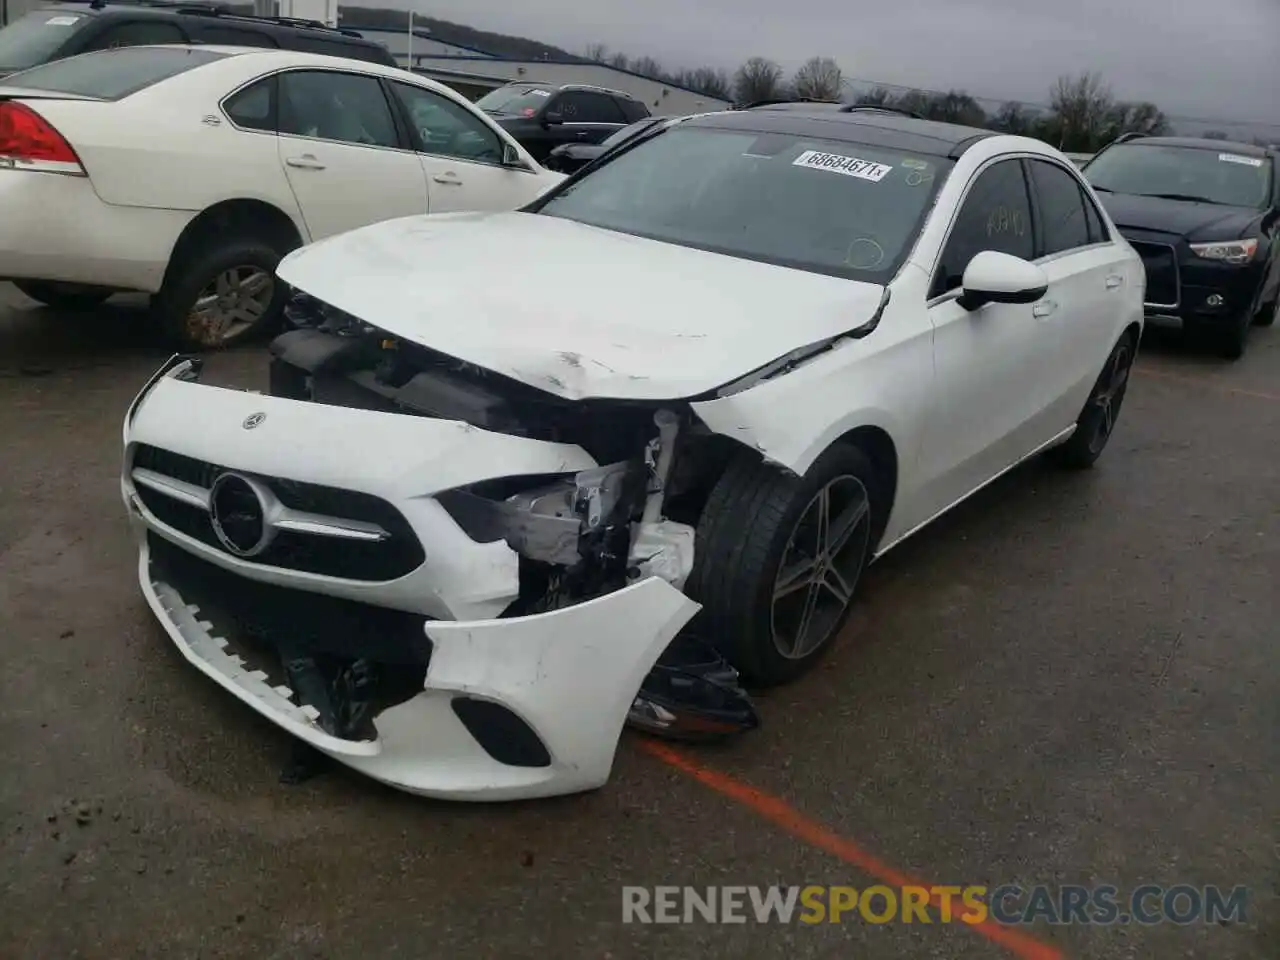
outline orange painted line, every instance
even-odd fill
[[[1132,370],[1139,375],[1158,378],[1183,383],[1203,389],[1207,389],[1212,391],[1280,402],[1280,394],[1276,394],[1231,387],[1220,386],[1216,384],[1180,374],[1176,374],[1139,367],[1135,365]]]
[[[892,867],[851,841],[836,834],[816,821],[807,817],[783,799],[753,787],[723,773],[703,766],[672,746],[644,738],[639,744],[644,751],[693,778],[705,786],[738,803],[800,840],[841,860],[889,887],[917,886],[927,890],[933,886],[912,878]],[[1007,950],[1021,960],[1063,960],[1064,954],[1059,950],[1023,933],[989,921],[973,924],[959,921],[960,925],[966,927]],[[934,898],[930,905],[940,906],[942,898]]]

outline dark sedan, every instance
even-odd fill
[[[1130,137],[1119,140],[1096,155],[1082,168],[1119,229],[1143,258],[1147,273],[1146,312],[1150,323],[1177,326],[1232,360],[1244,352],[1250,327],[1275,323],[1280,297],[1280,188],[1276,150],[1220,140],[1161,137]]]

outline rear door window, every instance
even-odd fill
[[[624,124],[625,118],[620,108],[611,96],[583,91],[566,91],[557,99],[556,106],[566,123]]]
[[[164,44],[184,44],[188,42],[188,38],[176,21],[153,19],[141,19],[118,23],[107,27],[100,33],[89,41],[86,51],[93,51],[134,46]]]
[[[4,82],[8,85],[50,92],[117,100],[138,92],[159,82],[212,62],[225,58],[226,54],[196,47],[172,48],[136,47],[85,54],[45,64],[6,78]]]
[[[374,77],[338,71],[318,70],[296,70],[279,76],[279,133],[365,146],[398,147],[400,142],[391,108],[380,82]]]
[[[28,14],[0,30],[0,71],[14,71],[26,69],[51,60],[75,33],[91,22],[94,18],[63,10],[40,10]]]

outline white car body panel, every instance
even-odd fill
[[[0,167],[0,278],[58,280],[154,293],[159,289],[169,257],[184,228],[201,212],[226,201],[253,200],[275,207],[293,223],[304,243],[386,218],[438,209],[510,210],[529,202],[564,178],[543,168],[500,127],[456,92],[432,80],[397,69],[337,57],[255,48],[209,47],[235,54],[180,74],[114,102],[36,92],[0,84],[0,97],[16,99],[37,111],[62,134],[81,158],[91,190],[81,190],[83,178]],[[352,145],[236,128],[221,105],[235,91],[266,76],[292,69],[326,69],[387,78],[426,89],[459,105],[513,149],[528,169],[509,169],[396,149]],[[30,192],[67,191],[56,207],[65,214],[51,219],[44,208],[12,199]],[[319,157],[324,170],[290,167],[285,160],[308,153]],[[434,180],[454,172],[465,185]]]
[[[665,565],[630,586],[551,613],[500,618],[519,588],[517,555],[507,544],[474,542],[432,496],[464,483],[600,467],[582,446],[496,434],[464,423],[261,396],[182,382],[171,372],[146,387],[126,423],[123,493],[142,543],[141,587],[176,644],[203,671],[289,731],[356,768],[405,790],[474,800],[568,792],[604,783],[628,703],[663,648],[699,608],[681,592],[695,546],[691,526],[650,524],[649,500],[631,541],[679,542]],[[445,215],[394,219],[312,244],[282,261],[279,275],[297,289],[397,338],[514,379],[561,400],[690,401],[700,425],[757,452],[778,469],[804,475],[823,452],[853,431],[873,431],[895,451],[897,484],[877,556],[1018,463],[1068,438],[1104,363],[1125,330],[1142,330],[1142,262],[1101,213],[1115,240],[1042,259],[1047,292],[1036,304],[991,304],[969,312],[950,294],[929,300],[930,278],[969,184],[989,160],[1035,155],[1065,164],[1059,153],[1034,141],[998,136],[974,145],[958,162],[906,261],[887,287],[741,260],[528,213]],[[439,617],[423,627],[436,646],[422,693],[377,717],[378,740],[355,743],[326,736],[293,701],[229,659],[172,588],[151,574],[145,545],[157,536],[244,578]],[[137,444],[148,444],[247,473],[330,485],[383,497],[403,513],[423,543],[428,560],[415,572],[392,583],[353,582],[245,562],[167,527],[141,503],[129,459]],[[544,736],[555,762],[539,772],[496,765],[460,729],[446,701],[459,691],[506,705]],[[559,297],[557,265],[575,270],[571,296]],[[659,278],[632,296],[618,296],[637,278]],[[780,371],[775,360],[799,357]]]
[[[767,363],[793,348],[834,336],[865,322],[883,296],[882,288],[674,246],[564,220],[517,213],[399,219],[338,236],[296,252],[281,263],[277,273],[284,281],[360,318],[374,317],[391,333],[566,398],[670,399],[700,394]],[[551,310],[532,305],[528,291],[547,288],[567,264],[574,270],[571,294],[550,297]],[[789,305],[786,315],[757,320],[735,306],[761,302],[761,298],[778,298]],[[618,299],[615,292],[645,275],[663,279],[640,296]],[[501,263],[501,282],[493,282],[491,267]]]

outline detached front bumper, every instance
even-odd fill
[[[526,617],[439,618],[431,610],[496,608],[503,592],[515,589],[515,563],[504,543],[472,543],[430,496],[448,485],[547,469],[547,461],[566,459],[558,446],[490,434],[486,442],[502,446],[506,456],[482,465],[445,440],[455,434],[484,435],[467,425],[292,401],[180,382],[173,367],[148,384],[128,414],[122,490],[139,544],[139,578],[143,595],[175,645],[200,671],[283,729],[354,770],[411,793],[464,800],[501,800],[571,793],[601,787],[608,779],[619,736],[636,692],[658,658],[700,606],[656,576],[576,605]],[[140,445],[164,446],[256,476],[269,462],[301,482],[332,483],[382,495],[402,511],[422,543],[427,560],[411,573],[391,582],[360,582],[268,566],[227,553],[163,521],[146,506],[131,470],[131,451]],[[296,639],[303,652],[336,657],[366,654],[416,688],[374,706],[371,737],[349,738],[328,732],[315,707],[286,684],[279,655]],[[258,415],[285,431],[242,426]],[[464,582],[469,570],[486,583],[482,591]],[[320,632],[329,646],[315,647]]]

